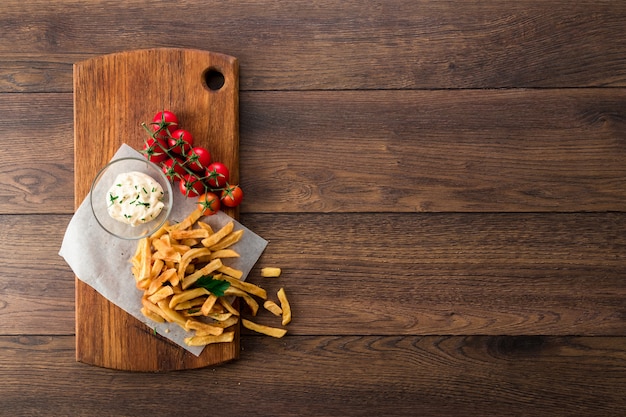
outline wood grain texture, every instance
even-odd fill
[[[74,103],[75,207],[79,206],[87,194],[97,173],[111,158],[123,142],[139,150],[147,136],[140,125],[142,121],[149,123],[156,112],[166,109],[178,114],[180,124],[193,133],[196,145],[208,148],[215,159],[229,166],[231,182],[239,183],[239,118],[238,61],[234,57],[202,51],[167,48],[160,48],[111,54],[78,63],[74,67]],[[208,345],[198,357],[162,337],[154,337],[146,326],[101,296],[92,288],[76,278],[76,359],[89,364],[118,369],[144,371],[180,370],[218,364],[238,358],[239,351],[238,330],[234,342]],[[225,79],[220,89],[211,89],[205,75],[212,71],[218,71]],[[225,209],[226,213],[237,219],[239,209]]]
[[[69,70],[66,61],[76,55],[80,61],[87,53],[93,56],[125,50],[158,47],[184,47],[223,52],[238,57],[243,64],[242,89],[246,90],[474,88],[626,86],[626,64],[623,59],[626,43],[623,33],[623,23],[626,19],[626,3],[588,0],[572,2],[538,0],[471,2],[462,1],[394,0],[365,5],[360,1],[309,0],[281,1],[218,1],[188,0],[184,2],[162,1],[158,7],[141,0],[126,1],[124,5],[104,0],[91,0],[88,7],[80,0],[59,0],[57,8],[32,6],[32,1],[5,0],[0,18],[0,56],[6,56],[6,64],[0,72],[0,91],[39,91],[50,88],[71,91],[70,79],[57,73]]]
[[[477,212],[626,211],[626,89],[548,90],[317,92],[250,92],[241,94],[241,180],[247,195],[241,209],[245,212]],[[72,213],[74,208],[67,200],[74,180],[68,164],[71,160],[71,97],[61,94],[11,94],[0,102],[0,110],[16,114],[5,127],[15,126],[15,151],[0,154],[0,213]],[[146,115],[135,115],[136,121],[128,120],[133,141],[139,140],[143,131],[133,123],[146,119]],[[37,170],[18,162],[35,158],[43,168]]]
[[[626,335],[626,285],[623,279],[626,215],[622,213],[520,214],[382,214],[243,214],[241,222],[271,242],[248,279],[262,286],[272,295],[283,285],[293,301],[294,319],[288,328],[292,335],[427,335],[431,334],[588,335]],[[73,275],[57,254],[68,216],[0,216],[0,238],[15,250],[11,253],[0,253],[0,311],[9,319],[0,321],[0,334],[73,334]],[[283,276],[277,280],[261,278],[259,268],[277,265],[283,267]],[[46,244],[33,247],[41,228],[52,231]],[[259,316],[258,321],[273,324],[272,317]],[[32,258],[44,260],[33,266]],[[17,275],[21,285],[14,284]]]
[[[626,90],[585,89],[581,90],[446,91],[313,92],[305,94],[296,92],[250,93],[242,103],[242,137],[246,139],[242,148],[242,178],[251,203],[244,203],[243,210],[255,212],[313,211],[340,212],[382,211],[389,212],[453,212],[622,211],[626,209]],[[247,174],[245,169],[251,169],[254,175]]]
[[[0,113],[9,115],[0,119],[0,129],[10,133],[10,140],[3,144],[0,153],[0,213],[18,214],[25,213],[73,213],[74,186],[73,123],[72,117],[73,111],[71,94],[42,93],[40,94],[0,94]]]
[[[75,330],[74,276],[70,268],[58,254],[65,229],[71,216],[37,215],[24,216],[8,215],[0,215],[0,241],[12,249],[0,251],[0,334],[24,335],[29,334],[49,335],[54,334],[74,334]]]
[[[623,416],[623,392],[626,388],[626,338],[482,337],[345,336],[287,337],[281,341],[263,337],[250,337],[242,341],[242,359],[222,367],[158,375],[118,372],[86,366],[73,362],[73,337],[26,336],[0,337],[0,367],[5,379],[0,405],[10,415],[38,414],[51,408],[59,415],[100,415],[104,416],[137,415],[169,416],[174,408],[169,405],[171,387],[193,387],[193,395],[184,395],[184,404],[177,401],[176,409],[192,415],[235,413],[280,416],[359,416],[375,414],[389,416],[425,415],[432,416],[484,416],[487,410],[489,415],[508,416],[546,416],[546,410],[555,410],[553,415],[597,416]],[[219,406],[207,403],[207,398],[214,398],[219,393]],[[160,391],[159,400],[154,400],[155,391]]]
[[[148,415],[397,416],[626,416],[625,198],[626,100],[626,1],[502,0],[391,0],[380,2],[321,0],[220,0],[148,1],[74,0],[4,0],[0,20],[0,127],[4,133],[0,154],[0,414],[15,416],[47,415],[124,416]],[[294,319],[285,338],[277,341],[242,329],[240,359],[217,367],[159,374],[116,371],[75,362],[74,274],[57,254],[64,229],[75,208],[72,103],[73,64],[106,54],[160,46],[218,51],[238,58],[241,65],[241,181],[246,193],[240,220],[271,242],[250,278],[265,285],[271,295],[283,284],[292,300]],[[284,276],[271,282],[258,276],[261,266],[282,266]],[[165,399],[172,386],[195,392],[166,403]]]

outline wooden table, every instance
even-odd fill
[[[45,2],[6,0],[0,18],[0,125],[4,133],[0,164],[0,414],[19,415],[374,415],[525,415],[622,416],[626,410],[626,3],[617,1],[357,1],[155,2],[56,1],[54,7]],[[72,63],[123,50],[157,47],[197,48],[236,56],[240,63],[240,173],[246,196],[240,221],[271,242],[250,279],[262,265],[281,266],[295,315],[286,338],[275,339],[242,331],[240,360],[216,367],[161,374],[120,372],[75,362],[74,274],[57,252],[74,209]]]

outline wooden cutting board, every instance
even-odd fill
[[[75,208],[79,206],[89,191],[91,182],[98,172],[111,158],[123,142],[139,150],[146,137],[142,122],[149,123],[157,112],[164,109],[173,111],[179,118],[180,125],[193,134],[196,145],[208,147],[214,159],[224,162],[230,168],[231,182],[238,183],[239,171],[238,95],[239,72],[237,59],[231,56],[198,50],[160,48],[156,49],[128,51],[94,58],[74,64]],[[198,368],[217,364],[239,358],[239,328],[234,342],[210,345],[197,357],[163,337],[153,335],[148,327],[107,300],[89,286],[76,278],[76,361],[108,368],[136,371],[165,371]],[[238,218],[238,211],[231,209],[226,214]]]

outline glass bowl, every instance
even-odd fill
[[[161,168],[155,164],[143,158],[128,157],[114,160],[107,164],[96,176],[91,186],[90,199],[91,208],[97,222],[105,231],[118,238],[131,240],[138,239],[148,236],[159,229],[169,217],[173,203],[172,187]],[[136,171],[147,174],[160,184],[164,193],[162,201],[164,206],[159,215],[153,220],[133,226],[115,219],[109,215],[108,209],[109,203],[108,194],[116,179],[119,174]]]

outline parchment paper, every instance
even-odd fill
[[[129,260],[134,255],[138,241],[119,239],[104,231],[98,224],[91,210],[88,195],[76,211],[67,228],[59,253],[65,260],[79,279],[92,287],[104,297],[153,329],[161,335],[171,340],[197,356],[202,352],[203,347],[189,347],[182,340],[190,335],[174,323],[155,323],[149,320],[140,312],[142,291],[136,288]],[[240,254],[240,258],[224,259],[224,263],[243,272],[242,281],[245,279],[269,243],[235,220],[235,230],[245,229],[243,238],[231,247]],[[187,198],[180,193],[174,192],[174,201],[169,221],[180,222],[194,210],[196,198]],[[217,230],[233,219],[221,211],[214,215],[202,219]],[[122,145],[111,160],[123,157],[142,157],[140,153],[127,145]]]

